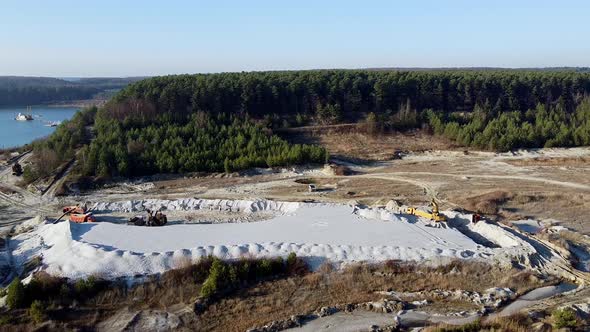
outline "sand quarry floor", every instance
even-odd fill
[[[102,222],[79,224],[63,221],[56,224],[36,218],[30,221],[30,230],[13,237],[10,246],[13,261],[17,267],[38,256],[44,258],[41,268],[52,274],[72,278],[80,278],[95,274],[105,278],[131,277],[159,273],[212,255],[224,259],[237,259],[247,257],[285,257],[292,252],[303,258],[315,269],[327,261],[335,265],[359,262],[382,262],[388,260],[398,260],[437,263],[447,262],[451,259],[465,259],[496,260],[499,264],[510,265],[516,260],[527,267],[544,269],[568,263],[559,253],[538,245],[536,241],[510,228],[485,221],[470,223],[470,215],[449,211],[444,212],[451,219],[445,224],[433,223],[428,220],[382,208],[372,208],[342,204],[263,201],[186,199],[172,200],[144,200],[96,203],[93,208],[99,219],[101,214],[124,213],[132,214],[145,209],[161,209],[177,213],[204,210],[247,215],[264,214],[263,220],[246,222],[182,223],[177,220],[164,227],[145,227],[129,225],[125,222]]]

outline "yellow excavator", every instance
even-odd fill
[[[431,204],[432,208],[432,212],[428,212],[419,210],[413,207],[411,207],[407,208],[407,213],[413,215],[430,219],[430,220],[438,222],[444,222],[447,220],[445,216],[439,213],[439,209],[438,204],[434,201],[436,200],[432,199]]]

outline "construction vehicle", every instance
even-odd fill
[[[81,213],[74,213],[70,214],[70,218],[69,216],[70,221],[77,223],[92,222],[96,222],[96,219],[92,212],[88,212],[83,214]]]
[[[21,165],[19,164],[21,163],[16,162],[12,167],[12,174],[16,176],[21,176],[23,174],[23,170]]]
[[[431,204],[432,208],[431,212],[422,211],[417,209],[413,207],[408,207],[406,212],[409,214],[414,215],[425,218],[427,218],[433,221],[440,222],[444,222],[447,220],[445,216],[439,213],[439,209],[438,204],[434,201],[436,200],[432,199]]]
[[[154,212],[148,209],[147,210],[147,218],[141,215],[130,218],[128,222],[129,225],[142,226],[163,226],[167,224],[167,216],[159,210]]]
[[[474,213],[476,214],[472,214],[471,221],[474,224],[478,222],[482,219],[480,214]]]
[[[74,205],[70,206],[66,206],[61,209],[63,213],[59,218],[54,221],[54,224],[59,222],[64,216],[69,215],[69,220],[73,222],[79,223],[90,222],[96,222],[95,216],[87,209],[86,205],[81,206],[79,205]]]
[[[63,207],[62,212],[67,214],[67,213],[71,214],[74,213],[79,214],[83,214],[87,212],[87,210],[86,206],[74,205],[72,206],[67,206]]]

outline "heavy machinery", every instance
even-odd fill
[[[70,221],[78,223],[91,222],[96,222],[96,219],[92,212],[88,212],[83,214],[79,213],[74,213],[70,214]]]
[[[76,213],[77,214],[83,214],[87,212],[87,210],[86,206],[74,205],[72,206],[67,206],[63,207],[62,212],[68,214]]]
[[[12,167],[12,174],[16,176],[21,176],[23,174],[23,170],[21,165],[19,164],[21,163],[16,162]]]
[[[62,208],[63,214],[59,218],[54,221],[54,224],[59,222],[64,216],[69,215],[69,220],[73,222],[79,223],[90,222],[96,222],[95,216],[87,209],[86,205],[82,206],[78,205],[74,205],[70,206],[66,206]]]
[[[154,212],[148,209],[147,210],[147,220],[143,215],[132,217],[128,222],[129,225],[142,226],[163,226],[167,224],[167,216],[159,210]]]
[[[418,216],[430,219],[431,220],[437,222],[444,222],[447,220],[445,216],[439,213],[439,209],[438,204],[434,201],[436,200],[432,199],[431,204],[432,208],[431,212],[422,211],[417,209],[413,207],[408,207],[406,212],[409,214]]]

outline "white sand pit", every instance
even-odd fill
[[[357,209],[347,205],[291,203],[265,203],[246,201],[235,201],[227,206],[240,206],[246,211],[251,204],[266,206],[265,211],[275,209],[278,213],[271,220],[248,223],[200,224],[174,224],[161,227],[145,227],[103,222],[80,224],[65,222],[41,225],[31,232],[19,235],[14,240],[13,255],[16,262],[24,262],[37,255],[43,256],[43,269],[52,274],[73,278],[97,275],[107,278],[126,277],[141,274],[160,273],[212,254],[223,259],[237,259],[243,257],[267,257],[286,256],[292,252],[306,259],[314,269],[327,260],[334,263],[367,262],[378,262],[391,259],[436,262],[451,258],[470,259],[488,258],[502,250],[504,259],[512,253],[520,256],[534,253],[534,248],[496,225],[481,223],[471,227],[471,231],[493,237],[498,245],[506,248],[492,249],[480,245],[454,227],[429,227],[430,221],[419,219],[412,216],[394,214],[383,209]],[[458,220],[462,220],[459,215],[448,212]],[[116,210],[118,205],[110,204],[111,210]],[[122,202],[124,206],[133,206]]]

